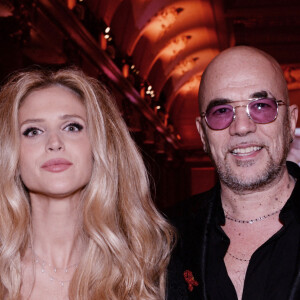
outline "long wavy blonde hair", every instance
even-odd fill
[[[34,90],[41,89],[54,85],[64,86],[76,92],[85,105],[87,112],[88,126],[94,162],[92,177],[85,189],[82,204],[82,229],[87,242],[86,249],[69,286],[69,299],[79,300],[164,299],[166,270],[174,238],[172,227],[164,219],[156,209],[151,199],[147,174],[142,158],[129,133],[126,126],[105,87],[95,79],[88,77],[79,70],[67,69],[54,72],[38,70],[22,72],[13,75],[2,88],[0,94],[0,139],[1,143],[0,150],[0,299],[19,299],[22,282],[21,265],[22,257],[30,242],[31,216],[30,200],[21,180],[18,170],[19,150],[19,139],[18,110],[23,99]]]

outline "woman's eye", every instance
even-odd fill
[[[39,129],[34,127],[29,127],[31,128],[27,128],[23,133],[23,135],[29,137],[33,137],[39,135],[43,133],[43,131]]]
[[[72,124],[68,124],[64,129],[65,131],[74,132],[78,132],[82,130],[83,128],[83,126],[78,123],[70,123]]]

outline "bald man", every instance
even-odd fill
[[[174,223],[179,230],[179,240],[170,264],[168,279],[168,300],[196,299],[227,300],[273,300],[300,299],[300,181],[300,168],[295,164],[286,164],[286,159],[290,144],[293,140],[298,114],[298,106],[290,105],[286,83],[279,65],[271,56],[255,48],[241,46],[228,49],[220,54],[209,64],[202,77],[199,93],[200,116],[195,120],[205,150],[211,157],[219,176],[219,183],[210,191],[193,197],[179,208],[181,215]]]

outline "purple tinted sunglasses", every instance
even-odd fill
[[[246,112],[249,118],[256,123],[260,124],[264,124],[269,123],[273,121],[277,118],[279,105],[286,105],[286,103],[281,100],[277,100],[272,98],[262,98],[260,99],[250,99],[246,101],[251,101],[246,105],[238,105],[234,107],[230,104],[226,103],[222,104],[217,104],[210,107],[204,112],[200,113],[201,117],[205,117],[206,122],[209,127],[214,130],[221,130],[226,128],[230,126],[230,125],[236,117],[235,109],[241,107],[246,107]]]

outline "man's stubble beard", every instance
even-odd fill
[[[235,175],[230,166],[227,159],[229,155],[226,155],[225,160],[221,163],[214,160],[211,154],[208,141],[207,141],[206,145],[208,146],[206,150],[215,166],[221,182],[225,184],[228,188],[235,191],[239,193],[244,192],[248,192],[256,190],[261,189],[268,185],[276,179],[282,172],[285,167],[286,159],[289,151],[291,139],[289,121],[287,117],[284,122],[285,131],[283,135],[283,149],[278,149],[282,151],[281,156],[276,163],[275,160],[271,154],[269,148],[267,147],[264,148],[267,152],[269,158],[263,171],[252,178],[249,179],[243,178],[239,175]],[[255,160],[249,160],[247,161],[242,161],[237,163],[238,167],[244,167],[247,173],[247,168],[255,164]]]
[[[265,148],[267,151],[269,158],[267,162],[263,171],[256,175],[250,178],[246,178],[241,175],[235,175],[228,162],[226,158],[223,165],[217,165],[216,163],[216,168],[219,175],[220,181],[225,184],[228,188],[237,192],[247,192],[257,190],[262,188],[266,186],[275,180],[280,174],[284,168],[286,155],[282,155],[280,160],[277,164],[274,160],[270,155],[269,149]],[[253,159],[246,162],[238,163],[238,167],[245,168],[245,173],[247,172],[247,168],[256,163]]]

